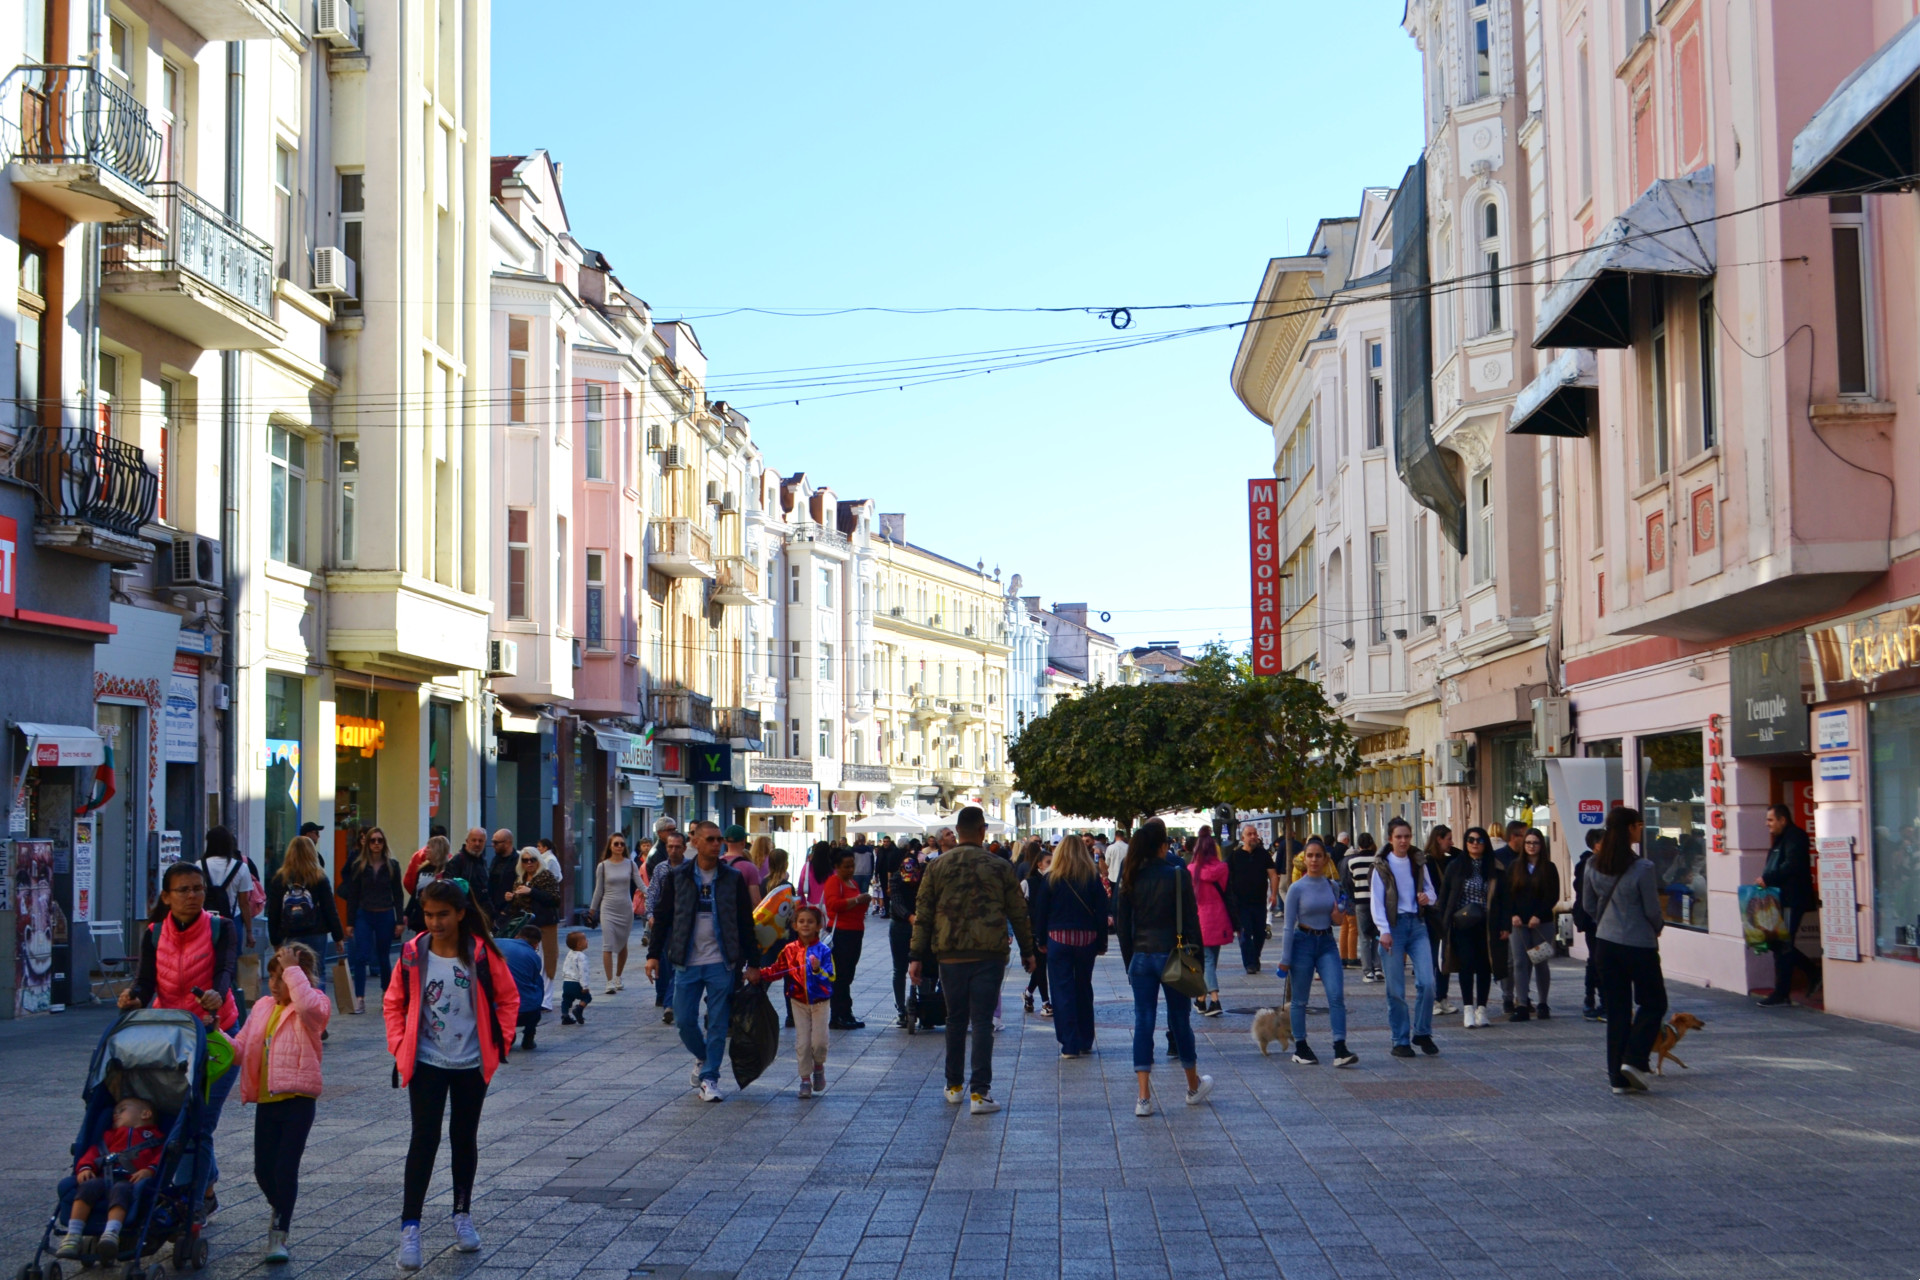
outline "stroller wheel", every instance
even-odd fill
[[[33,1264],[26,1264],[17,1273],[16,1280],[42,1280],[42,1273],[39,1267]]]
[[[196,1237],[193,1242],[193,1250],[192,1265],[195,1270],[202,1270],[207,1266],[209,1255],[209,1246],[204,1237]]]
[[[42,1274],[45,1280],[63,1280],[63,1270],[59,1263],[55,1262],[47,1265]]]

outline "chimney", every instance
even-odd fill
[[[1029,614],[1038,614],[1041,610],[1041,597],[1037,595],[1020,597],[1023,605]]]
[[[564,177],[564,162],[555,162],[553,166],[555,183],[557,189],[563,187]]]
[[[1074,603],[1056,603],[1052,611],[1058,616],[1083,628],[1087,626],[1088,606],[1083,601]]]
[[[905,543],[905,513],[882,513],[879,518],[880,522],[880,530],[883,536],[896,543]]]

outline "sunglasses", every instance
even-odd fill
[[[1468,836],[1465,842],[1469,844],[1482,844],[1486,842],[1483,837],[1475,836]]]

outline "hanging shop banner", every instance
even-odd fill
[[[45,840],[18,840],[13,842],[10,874],[13,908],[17,913],[15,966],[15,1017],[49,1012],[52,1004],[52,984],[55,955],[55,933],[58,911],[53,895],[55,867],[53,843]]]
[[[702,745],[691,745],[688,749],[688,780],[694,783],[714,783],[727,784],[732,782],[732,747],[725,745]]]
[[[1731,714],[1729,722],[1731,755],[1739,757],[1807,752],[1809,743],[1809,712],[1802,694],[1800,674],[1805,634],[1798,631],[1732,647],[1730,653]]]
[[[189,656],[176,658],[164,710],[163,728],[165,760],[169,763],[194,763],[199,757],[199,686],[200,666],[197,658]]]
[[[761,788],[768,800],[767,809],[783,811],[816,810],[818,806],[818,789],[816,784],[796,785],[785,785],[763,784]]]
[[[17,523],[13,517],[0,517],[0,617],[15,617],[17,612],[17,584],[16,580],[18,540]]]
[[[1822,953],[1827,960],[1858,961],[1857,894],[1854,864],[1854,838],[1850,836],[1818,837],[1817,883],[1819,892]]]
[[[1252,641],[1251,653],[1254,674],[1262,676],[1280,675],[1283,670],[1281,635],[1279,510],[1278,483],[1272,478],[1248,480],[1248,499],[1251,579]]]
[[[1585,848],[1586,831],[1601,828],[1618,789],[1619,761],[1599,758],[1549,758],[1541,761],[1546,770],[1551,803],[1568,847],[1576,851]]]

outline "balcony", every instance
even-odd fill
[[[676,578],[715,578],[716,570],[711,540],[707,533],[688,517],[665,517],[651,520],[652,545],[648,557],[648,568]]]
[[[762,717],[758,710],[734,707],[722,709],[717,713],[721,734],[737,745],[743,742],[751,744],[742,748],[751,751],[762,750]]]
[[[979,703],[962,702],[957,700],[951,704],[950,720],[957,726],[966,726],[982,723],[984,719],[984,707]]]
[[[271,38],[288,34],[299,36],[298,29],[264,0],[166,0],[166,5],[208,41],[241,41]]]
[[[717,565],[717,579],[713,601],[725,605],[753,605],[765,602],[760,593],[761,574],[757,565],[746,556],[728,555],[720,558]]]
[[[140,530],[154,518],[159,488],[158,475],[134,445],[87,429],[30,427],[23,431],[12,458],[13,476],[33,491],[36,505],[35,545],[112,563],[143,564],[150,560],[153,547],[140,537]]]
[[[681,740],[695,740],[710,741],[713,736],[714,722],[712,700],[706,696],[684,690],[656,692],[654,696],[654,717],[664,735]]]
[[[181,184],[162,181],[149,188],[162,207],[158,221],[125,222],[105,229],[103,248],[103,296],[114,305],[206,350],[261,350],[276,347],[285,337],[285,330],[270,319],[273,272],[271,247]]]
[[[484,599],[410,572],[378,569],[335,569],[325,574],[328,597],[326,648],[333,665],[411,683],[489,669],[490,614]]]
[[[1010,771],[1001,769],[987,770],[984,785],[990,792],[1009,793],[1015,788],[1015,777]]]
[[[813,766],[811,761],[803,759],[776,759],[760,757],[749,761],[749,781],[756,784],[765,782],[784,783],[808,783],[814,780]]]
[[[926,696],[915,696],[912,700],[912,704],[909,714],[916,724],[928,724],[944,717],[946,713],[943,705],[937,705],[934,698]]]
[[[71,65],[19,66],[0,82],[0,148],[9,167],[10,181],[76,222],[113,222],[154,217],[158,208],[145,187],[156,176],[162,141],[143,107],[131,94],[91,67]]]
[[[876,784],[884,788],[892,782],[891,770],[884,765],[848,764],[843,766],[842,773],[843,782],[850,786],[858,784]]]

